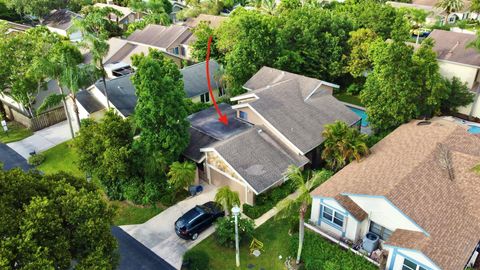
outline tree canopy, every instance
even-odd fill
[[[190,124],[186,118],[188,110],[184,101],[185,95],[181,73],[176,65],[172,60],[165,57],[164,54],[156,50],[150,50],[148,55],[143,54],[134,56],[133,61],[136,71],[132,78],[136,91],[137,101],[134,118],[136,124],[141,131],[140,137],[136,142],[138,146],[144,154],[145,161],[148,166],[147,171],[158,173],[159,172],[164,172],[167,166],[176,161],[189,142],[189,134],[188,129]]]
[[[34,172],[26,173],[18,169],[7,171],[0,170],[0,216],[0,239],[0,269],[74,269],[116,269],[118,258],[116,252],[117,244],[110,232],[110,227],[113,223],[114,211],[107,203],[94,185],[71,175],[63,173],[51,175],[44,175]]]

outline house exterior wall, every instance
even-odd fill
[[[458,64],[441,60],[438,61],[441,75],[445,77],[450,79],[456,77],[467,84],[468,88],[472,88],[476,80],[477,74],[478,69],[474,67],[463,65]]]
[[[389,251],[389,255],[387,261],[387,270],[402,270],[403,263],[405,258],[418,265],[430,270],[441,270],[438,266],[422,253],[419,251],[400,248],[394,247],[386,247],[385,249]]]
[[[409,218],[385,198],[382,196],[373,196],[353,195],[348,196],[360,207],[369,215],[369,219],[374,222],[392,231],[396,229],[402,229],[423,232],[423,230]]]
[[[192,97],[189,99],[193,101],[192,102],[196,103],[200,103],[201,101],[200,95]],[[218,98],[220,98],[218,89],[213,89],[213,93],[216,100],[218,100]],[[209,103],[212,103],[212,100],[211,97]],[[208,93],[207,91],[206,93]]]
[[[323,230],[338,237],[344,237],[352,241],[355,241],[362,236],[359,233],[359,223],[354,217],[349,214],[347,210],[340,205],[336,200],[332,198],[328,198],[314,197],[312,203],[312,207],[310,220],[318,226]],[[322,209],[322,205],[326,206],[333,209],[338,212],[343,214],[345,216],[344,223],[342,229],[327,222],[321,219]]]

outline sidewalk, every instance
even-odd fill
[[[71,139],[70,129],[67,121],[63,121],[54,125],[41,130],[37,131],[31,136],[19,141],[6,144],[18,153],[23,157],[28,160],[30,152],[34,151],[37,153],[44,151]]]

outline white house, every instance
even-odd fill
[[[474,40],[476,36],[472,34],[455,32],[440,30],[435,30],[428,36],[436,42],[433,49],[436,53],[441,75],[449,79],[456,77],[463,81],[472,92],[480,93],[480,54],[475,48],[467,48],[468,44]],[[468,116],[480,118],[480,102],[478,102],[478,93],[473,103],[465,107],[459,108],[459,113]]]
[[[353,162],[338,172],[330,179],[312,192],[313,199],[310,221],[322,231],[343,241],[355,243],[363,239],[369,231],[380,238],[378,249],[388,250],[387,270],[456,270],[463,269],[470,263],[475,261],[480,240],[480,209],[477,205],[480,191],[480,176],[471,169],[480,163],[480,137],[469,133],[465,126],[442,119],[434,119],[430,121],[415,121],[402,125],[373,147],[370,155],[359,162]]]

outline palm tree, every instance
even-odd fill
[[[182,163],[177,161],[171,164],[169,171],[167,175],[169,179],[168,178],[168,183],[173,187],[176,192],[180,191],[182,189],[186,188],[191,185],[192,185],[195,179],[196,169],[195,164],[187,161]]]
[[[321,133],[324,139],[324,149],[322,153],[322,157],[326,162],[328,167],[333,170],[338,170],[353,160],[360,161],[361,157],[369,153],[369,149],[366,143],[367,135],[361,133],[355,128],[348,127],[346,123],[341,121],[337,121],[334,123],[325,125],[325,130]]]
[[[218,189],[218,190],[215,196],[215,201],[223,206],[226,215],[229,215],[230,211],[231,208],[236,205],[238,206],[240,205],[240,201],[238,192],[234,191],[231,190],[229,186],[225,186]]]
[[[478,33],[476,37],[476,38],[468,44],[467,43],[467,48],[472,48],[476,50],[478,52],[480,52],[480,36]],[[480,96],[480,85],[478,85],[476,91],[475,97],[471,108],[469,114],[469,118],[472,118],[473,113],[477,104],[478,100]]]
[[[407,9],[403,9],[404,15],[410,23],[415,33],[415,29],[417,31],[416,36],[416,44],[420,43],[419,42],[420,30],[423,26],[425,24],[428,13],[425,11],[420,9],[412,8],[405,8]]]
[[[447,12],[447,15],[445,19],[445,26],[448,22],[448,19],[451,13],[459,11],[464,7],[464,0],[441,0],[435,5],[438,7],[442,9],[446,12]]]
[[[288,198],[281,201],[276,206],[278,213],[275,218],[280,219],[288,218],[294,216],[296,211],[298,213],[299,221],[299,244],[297,252],[296,264],[300,264],[301,255],[303,247],[304,237],[304,225],[305,215],[312,200],[310,193],[317,186],[328,179],[332,174],[332,172],[324,170],[313,173],[312,177],[305,177],[300,168],[291,164],[285,174],[287,178],[295,184],[297,188],[297,197],[293,199]]]

